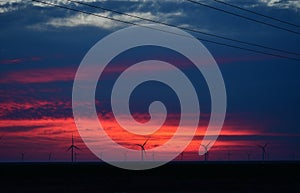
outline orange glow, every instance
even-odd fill
[[[150,149],[162,145],[170,139],[176,130],[179,122],[179,119],[174,119],[165,121],[164,125],[163,125],[156,131],[149,136],[134,134],[129,132],[121,127],[114,118],[107,119],[107,115],[105,120],[100,117],[99,118],[103,127],[104,127],[105,132],[116,142],[128,148],[133,149],[137,149],[138,147],[134,144],[143,144],[146,139],[150,138],[152,140],[149,140],[148,145],[144,148],[146,149]],[[143,120],[145,116],[141,115],[135,115],[135,118],[140,122],[144,122],[144,120]],[[110,117],[114,117],[111,114]]]
[[[45,159],[45,154],[50,151],[55,153],[57,157],[56,159],[69,160],[69,152],[66,152],[67,147],[70,146],[72,133],[75,137],[77,146],[81,148],[81,152],[78,152],[82,160],[94,160],[96,159],[81,140],[75,124],[73,118],[47,119],[25,120],[0,120],[0,136],[4,135],[4,139],[1,145],[0,155],[4,155],[15,158],[16,155],[23,151],[27,153],[28,156],[37,157],[41,157]],[[177,125],[175,121],[175,115],[168,123],[168,121],[158,130],[154,134],[147,136],[133,134],[121,128],[116,121],[110,117],[107,113],[105,118],[99,117],[104,128],[108,135],[115,141],[121,145],[131,149],[138,149],[137,144],[142,144],[150,136],[150,138],[145,148],[147,150],[160,146],[167,142],[173,135],[177,129]],[[232,137],[260,135],[269,135],[259,130],[251,130],[248,125],[243,125],[241,121],[236,120],[233,124],[225,123],[219,138],[211,149],[211,152],[225,150],[229,147],[233,147],[237,149],[247,146],[253,145],[253,142],[248,140],[236,140],[232,139],[228,140],[222,140],[222,137],[227,136]],[[195,154],[194,156],[198,155],[197,153],[207,126],[203,125],[198,127],[196,134],[191,142],[184,151]],[[140,119],[143,115],[136,116]],[[188,124],[185,129],[190,129]],[[186,136],[181,136],[184,141]],[[268,134],[272,136],[276,134]]]

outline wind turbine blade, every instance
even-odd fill
[[[136,145],[142,148],[143,148],[143,146],[139,144],[134,144]]]
[[[76,146],[73,146],[75,149],[82,150]]]
[[[206,154],[207,150],[207,147],[206,146],[201,144],[201,145],[204,149]]]
[[[65,151],[70,151],[68,150],[72,149],[73,146],[72,145]]]
[[[149,137],[144,143],[142,146],[145,146],[149,139]]]
[[[205,149],[205,153],[209,152],[208,151],[208,144],[206,145],[202,145],[201,143],[201,146]]]
[[[211,143],[212,141],[211,141],[205,146],[208,147]]]

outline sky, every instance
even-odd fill
[[[37,161],[70,161],[70,154],[67,150],[74,134],[75,144],[81,149],[76,152],[76,161],[100,161],[84,143],[77,130],[72,113],[72,87],[76,72],[84,56],[92,46],[107,35],[130,25],[73,11],[26,0],[0,0],[0,123],[0,162]],[[271,160],[287,160],[300,159],[300,130],[298,122],[300,103],[299,55],[278,52],[187,31],[196,37],[217,42],[275,54],[297,59],[282,58],[202,41],[217,62],[224,80],[227,96],[227,113],[221,133],[209,154],[209,160],[261,160],[261,149],[256,146],[267,144],[267,157]],[[198,30],[207,33],[296,53],[300,53],[300,1],[260,0],[243,1],[227,0],[225,2],[297,25],[298,27],[249,13],[212,1],[198,1],[209,5],[297,32],[295,33],[268,26],[189,2],[180,0],[154,1],[140,1],[136,0],[109,1],[84,0],[83,2],[181,27]],[[201,117],[196,134],[184,153],[174,160],[204,160],[203,156],[198,156],[198,150],[210,117],[211,103],[208,89],[202,76],[180,55],[169,50],[147,46],[143,48],[129,50],[115,58],[98,81],[95,102],[99,119],[104,126],[109,136],[120,145],[130,149],[138,149],[139,147],[131,144],[142,144],[146,137],[131,134],[119,127],[112,113],[109,102],[110,92],[115,80],[125,67],[140,61],[153,58],[162,59],[174,64],[190,75],[191,79],[202,83],[203,87],[195,89],[200,93],[199,102],[201,109]],[[130,98],[131,111],[135,120],[143,123],[149,120],[148,107],[153,100],[161,100],[168,110],[167,120],[157,133],[153,134],[147,144],[146,151],[162,145],[170,139],[177,127],[180,109],[177,98],[168,86],[152,82],[146,83],[135,89]],[[57,4],[139,24],[151,23],[127,16],[81,5],[65,0],[47,1]],[[165,69],[150,67],[144,70],[154,73]]]

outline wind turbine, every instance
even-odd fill
[[[50,152],[48,155],[48,161],[50,162],[52,157],[52,153]]]
[[[181,155],[180,160],[183,161],[184,152],[181,152],[180,155],[180,157]]]
[[[21,161],[24,162],[24,152],[22,152],[21,155]]]
[[[262,151],[262,160],[264,161],[267,154],[266,149],[266,148],[268,145],[268,143],[263,144],[265,145],[257,145]]]
[[[201,145],[205,150],[204,156],[204,160],[207,161],[208,159],[208,148],[211,142],[207,143],[209,144],[203,145],[201,143]]]
[[[204,160],[207,161],[208,159],[208,148],[211,142],[207,143],[209,144],[203,145],[201,143],[201,145],[205,150],[204,156]]]
[[[0,138],[0,141],[3,139],[4,135],[3,134]]]
[[[251,152],[248,152],[247,155],[248,162],[249,161],[251,156]]]
[[[228,149],[227,155],[228,161],[230,161],[231,155],[230,149],[229,151]]]
[[[73,150],[77,149],[80,150],[80,148],[78,148],[78,147],[74,145],[74,138],[72,134],[72,142],[71,146],[67,149],[67,151],[71,150],[71,159],[73,163],[74,161],[74,155],[75,151]]]
[[[140,147],[141,147],[141,156],[142,162],[144,160],[144,156],[145,148],[144,148],[149,139],[149,137],[142,145],[140,144],[135,144]]]

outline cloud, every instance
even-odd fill
[[[22,0],[0,0],[0,13],[12,12],[13,11],[18,10],[21,6],[22,4],[23,6]]]
[[[122,23],[99,17],[82,13],[77,13],[73,11],[67,11],[61,8],[55,7],[37,2],[33,2],[29,0],[23,1],[0,1],[1,6],[0,11],[3,13],[25,9],[37,11],[43,14],[47,21],[41,21],[31,22],[27,27],[27,28],[41,31],[49,29],[46,27],[57,27],[55,28],[66,27],[91,26],[107,29],[113,29],[120,26],[124,26],[124,23]],[[181,9],[175,5],[178,1],[166,1],[162,3],[155,1],[134,1],[136,0],[128,1],[106,1],[84,0],[80,3],[87,3],[91,5],[97,5],[114,10],[149,19],[160,20],[164,17],[164,21],[170,21],[182,16],[184,15]],[[106,11],[102,11],[99,9],[93,8],[65,0],[56,0],[52,1],[44,1],[51,3],[72,8],[107,17],[113,18],[119,20],[123,20],[131,22],[145,23],[146,22],[139,19]],[[168,9],[167,10],[168,4],[174,5]],[[41,7],[38,9],[33,7]]]
[[[71,27],[86,26],[90,26],[97,27],[105,29],[114,29],[126,25],[123,21],[140,24],[151,23],[144,20],[138,19],[138,17],[147,19],[152,20],[166,22],[174,19],[183,16],[183,12],[179,11],[171,13],[153,13],[149,11],[145,11],[141,12],[137,11],[127,12],[125,13],[129,15],[124,15],[116,14],[107,11],[103,12],[93,12],[93,15],[82,13],[77,13],[74,15],[58,18],[53,18],[49,19],[46,23],[41,23],[31,26],[31,28],[40,29],[46,29],[42,26],[52,26],[57,28],[62,27]],[[132,14],[134,17],[127,16]],[[160,18],[164,18],[164,21],[162,19]],[[85,9],[80,9],[83,10]]]
[[[42,59],[39,57],[31,57],[29,58],[18,58],[8,59],[0,60],[0,64],[18,64],[26,62],[32,62],[39,61]]]
[[[4,7],[0,8],[0,13],[4,13],[14,11],[18,9],[16,7],[8,6],[9,7]]]
[[[2,6],[7,4],[11,4],[18,3],[22,2],[22,0],[0,0],[0,5]]]
[[[289,0],[285,1],[281,0],[259,0],[263,3],[270,7],[274,7],[290,9],[299,9],[300,7],[300,1],[294,0]]]
[[[62,101],[46,101],[32,100],[32,101],[20,103],[21,102],[12,102],[0,103],[0,119],[4,120],[7,119],[12,119],[16,120],[25,119],[30,119],[34,120],[39,119],[46,119],[51,118],[55,119],[60,118],[65,118],[72,117],[71,101],[66,102]]]
[[[18,70],[9,71],[2,75],[0,79],[0,83],[17,83],[21,84],[42,83],[58,82],[67,81],[73,81],[75,77],[76,71],[77,70],[75,66],[73,67],[67,66],[69,67],[59,67],[29,68]],[[17,58],[0,60],[0,64],[6,65],[21,64],[25,64],[29,62],[38,62],[43,59],[39,57],[32,57],[30,58]],[[163,71],[167,73],[171,72],[170,68],[166,67],[161,67],[153,66],[149,65],[150,66],[135,69],[134,72],[138,73],[141,72],[161,72]],[[121,64],[117,64],[119,65],[110,66],[104,71],[109,75],[123,73],[125,65]],[[171,61],[175,64],[183,69],[187,69],[191,68],[192,64],[188,64],[186,60],[182,60],[176,59],[176,61]],[[248,58],[218,58],[219,63],[225,63],[236,62],[248,59]],[[86,72],[86,76],[82,77],[85,80],[90,80],[90,74]],[[95,68],[91,68],[87,70],[93,73],[94,69]],[[204,60],[200,63],[207,63]],[[124,62],[131,62],[129,61],[121,61]]]
[[[66,81],[70,81],[74,80],[75,72],[76,74],[76,70],[75,68],[67,67],[63,67],[59,68],[52,68],[34,69],[10,72],[1,77],[0,82],[1,83],[19,83],[23,84],[30,83],[46,83],[51,82]],[[22,60],[20,59],[14,59],[12,60],[7,60],[1,61],[4,63],[8,64],[13,64],[22,62]]]
[[[62,134],[67,132],[71,132],[74,128],[75,127],[74,120],[71,118],[64,119],[58,118],[54,119],[39,119],[33,120],[29,119],[15,120],[10,119],[4,120],[1,121],[0,126],[0,132],[5,135],[5,134],[12,135],[16,132],[18,136],[20,132],[25,132],[29,135],[47,135],[51,134],[55,135]]]
[[[99,17],[97,17],[94,15],[89,15],[81,13],[80,13],[64,18],[58,18],[52,19],[45,24],[48,25],[56,27],[68,27],[87,26],[91,26],[100,27],[106,29],[112,29],[125,24],[111,20]],[[119,15],[112,15],[108,12],[103,12],[105,13],[94,13],[97,15],[101,15],[101,16],[113,18],[119,20],[125,21],[134,22],[138,21],[138,19],[127,16]],[[139,12],[134,12],[130,13],[130,14],[150,19],[157,19],[156,17],[149,12],[143,12],[145,13]]]
[[[7,132],[11,133],[10,132],[14,133],[19,132],[27,132],[37,129],[47,127],[47,126],[42,125],[40,126],[8,126],[0,127],[0,131],[2,132],[9,133]]]

